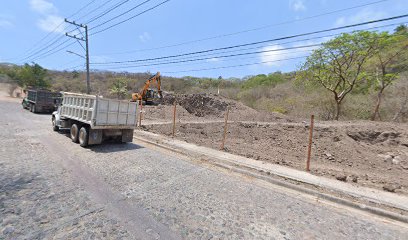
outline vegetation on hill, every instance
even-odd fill
[[[301,67],[295,72],[288,73],[276,72],[240,78],[223,79],[221,76],[217,78],[201,78],[189,76],[179,78],[162,76],[162,90],[178,94],[193,93],[218,93],[223,96],[240,101],[249,106],[259,110],[279,112],[297,117],[308,117],[311,113],[323,120],[341,119],[345,120],[358,119],[365,119],[389,121],[408,121],[408,77],[407,73],[408,55],[408,32],[406,26],[400,26],[393,33],[360,31],[341,35],[324,43],[309,56]],[[85,73],[76,71],[71,72],[46,70],[37,64],[20,66],[12,66],[0,65],[0,80],[11,81],[22,87],[32,86],[41,87],[48,87],[57,91],[85,92]],[[139,73],[96,71],[91,72],[91,92],[106,96],[126,99],[130,99],[131,93],[140,90],[151,73]]]

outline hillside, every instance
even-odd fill
[[[315,114],[318,119],[325,120],[331,119],[334,104],[329,93],[320,87],[309,88],[296,83],[294,73],[282,73],[278,72],[267,75],[250,76],[242,79],[220,79],[185,77],[181,78],[162,76],[162,90],[176,94],[208,93],[215,94],[219,93],[223,97],[238,101],[254,109],[270,112],[276,112],[299,118],[306,118],[311,114]],[[109,90],[114,82],[120,79],[125,79],[127,95],[122,98],[130,98],[131,93],[139,90],[151,73],[125,73],[94,71],[91,75],[91,88],[94,93],[109,97],[116,98]],[[376,91],[354,93],[344,102],[342,120],[369,119],[376,97]],[[381,112],[382,120],[390,121],[402,106],[407,96],[408,88],[407,73],[402,73],[398,81],[386,90]],[[57,91],[85,92],[86,88],[85,81],[85,72],[74,72],[47,70],[47,77],[51,81],[50,89]],[[10,76],[4,73],[5,69],[16,68],[15,66],[7,67],[3,65],[0,70],[0,82],[15,83]],[[272,81],[262,81],[259,79],[265,79],[269,77]],[[399,120],[406,121],[408,116],[404,116]]]

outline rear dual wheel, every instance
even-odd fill
[[[81,147],[87,147],[88,145],[89,136],[89,132],[87,128],[86,127],[82,127],[79,132],[79,143]]]
[[[77,124],[72,124],[70,131],[70,135],[72,142],[77,143],[78,143],[79,135],[79,128]]]
[[[81,128],[76,124],[72,124],[70,132],[71,139],[74,143],[78,143],[83,147],[87,147],[88,145],[89,135],[89,131],[87,127],[86,126],[82,126]]]

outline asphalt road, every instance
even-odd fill
[[[22,109],[18,101],[0,97],[0,239],[68,239],[216,239],[407,239],[408,233],[407,225],[327,202],[255,179],[228,172],[202,162],[198,159],[191,159],[161,150],[132,143],[128,144],[107,143],[89,148],[83,148],[71,142],[67,134],[53,132],[51,128],[50,115],[34,114]]]

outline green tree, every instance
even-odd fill
[[[18,85],[22,87],[29,87],[44,88],[48,88],[51,86],[51,82],[49,78],[47,78],[47,70],[43,68],[38,64],[34,63],[30,65],[26,63],[18,72],[17,75],[18,80],[17,81]]]
[[[375,54],[371,60],[372,72],[372,76],[375,90],[377,91],[377,98],[371,118],[371,120],[381,119],[380,112],[380,107],[385,89],[394,83],[398,79],[400,71],[405,65],[406,52],[408,48],[408,41],[406,29],[398,27],[396,33],[392,34],[385,32],[376,35],[375,42]]]
[[[128,80],[125,78],[119,78],[114,81],[109,90],[110,90],[110,93],[116,95],[118,99],[123,99],[126,95],[128,92],[127,86],[128,84]]]
[[[334,119],[338,121],[341,111],[341,107],[345,98],[353,89],[356,85],[360,84],[362,80],[366,78],[366,74],[363,67],[368,58],[372,56],[374,50],[373,41],[373,33],[366,31],[358,31],[360,32],[345,33],[325,43],[318,49],[313,51],[301,68],[297,78],[298,81],[306,81],[307,83],[320,85],[332,93],[336,106]]]
[[[253,88],[261,86],[262,87],[271,86],[275,86],[280,83],[284,82],[285,78],[281,72],[277,72],[266,75],[264,74],[261,74],[251,77],[244,82],[243,81],[242,88],[247,89]]]

